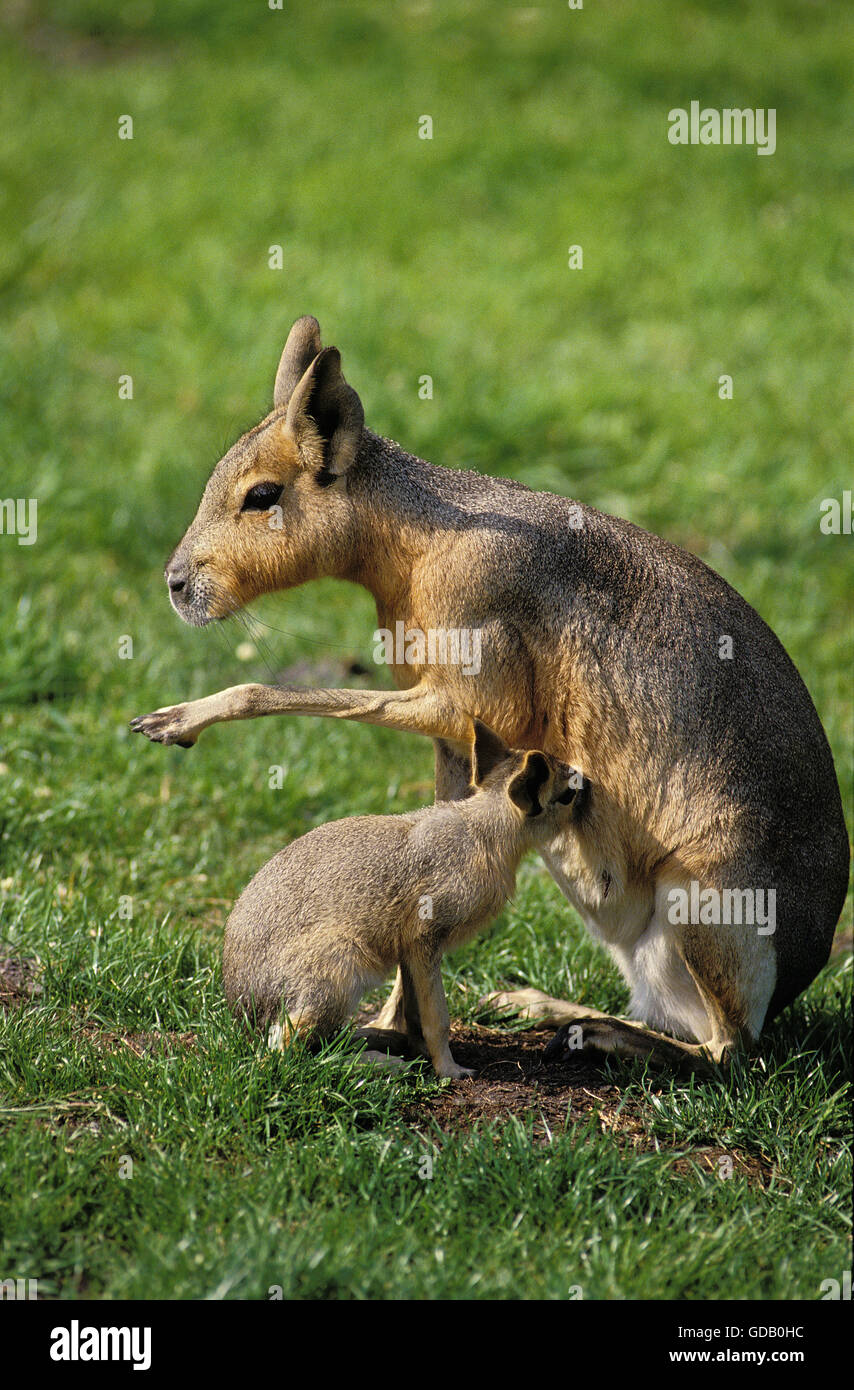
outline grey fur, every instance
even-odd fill
[[[411,1043],[430,1057],[439,1076],[464,1076],[448,1051],[448,1021],[438,964],[443,954],[468,939],[499,912],[513,892],[518,861],[527,849],[543,844],[574,819],[576,803],[584,799],[573,770],[537,752],[496,752],[496,736],[477,724],[478,774],[467,798],[403,815],[355,817],[322,825],[289,845],[263,866],[239,898],[225,928],[223,975],[227,999],[234,1010],[262,1029],[278,1023],[278,1037],[287,1042],[293,1032],[330,1037],[352,1013],[363,993],[400,965],[413,984],[404,1019]]]

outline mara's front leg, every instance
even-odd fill
[[[308,715],[360,721],[407,732],[465,742],[470,739],[470,720],[466,712],[456,708],[433,688],[422,681],[408,690],[379,692],[355,690],[317,689],[249,684],[232,687],[201,699],[160,709],[132,720],[131,728],[156,742],[188,747],[194,744],[203,730],[214,724],[278,714]]]

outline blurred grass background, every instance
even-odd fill
[[[227,685],[321,662],[370,664],[374,609],[367,595],[331,581],[261,602],[254,611],[277,629],[250,649],[243,628],[189,630],[169,610],[161,566],[190,520],[211,467],[233,438],[269,410],[277,358],[292,319],[310,311],[339,348],[372,428],[437,463],[504,474],[620,514],[694,551],[722,573],[773,626],[803,674],[831,740],[852,823],[851,537],[820,532],[820,502],[851,487],[852,18],[849,9],[817,0],[611,1],[572,11],[562,4],[326,2],[271,11],[261,0],[215,7],[197,0],[2,0],[0,64],[0,497],[38,498],[38,544],[0,535],[0,893],[0,940],[38,954],[55,971],[43,1005],[60,1035],[90,1014],[114,1025],[223,1026],[216,973],[222,922],[241,885],[284,840],[336,815],[409,808],[430,799],[432,751],[426,742],[360,726],[285,719],[211,729],[190,754],[129,737],[130,716]],[[541,867],[531,864],[503,925],[448,966],[451,1013],[471,1017],[478,988],[518,979],[618,1009],[626,994],[611,964],[587,940]],[[777,151],[669,145],[666,113],[695,99],[712,106],[777,108]],[[191,1006],[152,994],[167,913],[179,962],[200,984]],[[111,933],[124,973],[113,991],[94,967]],[[27,1095],[33,1072],[10,1069],[11,1094]],[[133,896],[134,922],[119,924],[119,896]],[[286,786],[269,790],[269,765],[287,767]],[[567,268],[568,246],[583,246],[583,271]],[[120,116],[133,116],[134,140],[118,140]],[[118,378],[133,376],[133,400],[119,400]],[[721,374],[733,376],[734,399],[718,398]],[[433,376],[433,400],[418,398],[421,375]],[[432,116],[433,140],[418,139],[420,116]],[[118,659],[121,636],[133,637],[133,660]],[[823,1007],[820,984],[797,1015]],[[268,268],[270,246],[283,247],[283,269]],[[37,1126],[25,1139],[47,1163]],[[631,1291],[632,1273],[600,1289]],[[54,984],[80,979],[71,999]]]

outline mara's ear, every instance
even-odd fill
[[[274,406],[278,409],[287,406],[296,387],[306,370],[322,349],[320,325],[314,317],[306,315],[296,320],[290,331],[280,359],[274,386]]]
[[[550,777],[549,765],[541,752],[529,752],[526,756],[522,768],[512,779],[507,789],[510,799],[529,817],[539,816],[543,809],[540,798],[540,793]]]
[[[471,762],[472,770],[472,779],[475,785],[480,785],[493,769],[508,758],[511,752],[498,735],[475,717],[473,721]]]
[[[341,371],[341,358],[337,347],[328,347],[321,350],[303,374],[291,395],[287,410],[286,426],[294,438],[307,465],[315,474],[316,481],[322,486],[335,482],[351,465],[356,455],[364,424],[364,414],[359,396],[346,382]]]

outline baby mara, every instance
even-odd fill
[[[512,751],[480,721],[474,721],[469,796],[400,815],[354,817],[322,825],[280,851],[258,872],[239,898],[226,925],[223,966],[226,995],[232,1009],[268,1031],[270,1046],[285,1047],[295,1034],[325,1038],[334,1035],[352,1014],[363,994],[399,966],[403,981],[405,1023],[410,1049],[430,1059],[439,1077],[463,1078],[474,1074],[455,1063],[449,1048],[449,1019],[441,976],[441,958],[494,918],[514,892],[518,865],[526,850],[543,847],[574,818],[583,817],[586,782],[579,772],[540,751]]]

